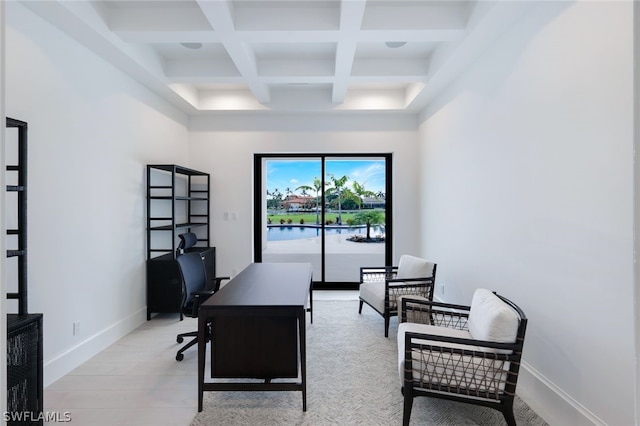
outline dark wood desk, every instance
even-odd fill
[[[302,391],[303,411],[306,411],[306,328],[305,313],[308,298],[312,317],[312,266],[307,263],[253,263],[246,268],[200,306],[198,324],[198,412],[203,410],[203,391]],[[211,379],[260,379],[264,382],[205,382],[206,338],[207,327],[211,329]],[[274,379],[296,379],[291,382],[270,382]]]

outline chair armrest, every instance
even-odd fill
[[[407,332],[405,335],[405,353],[407,348],[414,347],[429,351],[452,353],[485,358],[486,354],[490,354],[489,358],[496,359],[509,360],[512,351],[517,351],[520,345],[517,343],[504,343],[478,340],[467,338],[456,337],[424,333]],[[444,345],[438,345],[437,342],[442,342]]]
[[[399,317],[401,322],[409,322],[420,323],[462,330],[468,330],[467,324],[470,310],[470,306],[438,302],[404,296],[401,303]]]
[[[408,286],[415,285],[417,284],[411,284],[414,283],[421,284],[426,282],[429,283],[434,283],[434,277],[428,277],[406,278],[397,278],[393,277],[395,278],[390,278],[386,280],[389,284],[395,285],[404,283]]]
[[[216,292],[220,289],[221,283],[224,280],[228,280],[231,278],[229,277],[217,277],[209,279],[210,283],[209,287],[211,288],[211,291]]]
[[[398,266],[384,266],[382,267],[360,267],[360,281],[361,283],[365,282],[365,277],[367,282],[378,281],[384,281],[391,278],[396,277]]]
[[[198,291],[193,293],[195,298],[199,298],[212,295],[213,293],[214,295],[214,291],[208,290],[201,290],[203,291]]]
[[[193,293],[194,298],[193,300],[191,314],[192,317],[197,317],[199,309],[200,304],[206,300],[216,292],[209,290],[198,291]]]

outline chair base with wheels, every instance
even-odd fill
[[[176,340],[179,344],[184,342],[185,338],[189,337],[193,338],[191,340],[177,351],[176,358],[177,361],[182,361],[184,358],[184,353],[185,351],[198,343],[198,331],[189,332],[178,334]],[[208,326],[206,332],[207,343],[210,340],[211,330],[210,326]]]

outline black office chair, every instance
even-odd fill
[[[221,277],[213,279],[210,286],[208,280],[204,264],[199,252],[189,252],[178,256],[177,261],[179,266],[183,287],[182,313],[187,316],[193,318],[197,318],[200,304],[217,291],[219,290],[221,281],[227,277]],[[192,337],[194,338],[181,348],[176,355],[176,360],[181,361],[184,357],[183,352],[197,343],[198,331],[183,333],[177,335],[177,343],[182,343],[185,337]]]

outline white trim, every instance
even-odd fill
[[[44,362],[44,386],[45,388],[103,350],[143,324],[146,320],[146,306],[138,311],[104,329],[96,334],[91,336],[74,346]]]
[[[521,365],[517,388],[517,394],[541,417],[549,424],[566,425],[591,425],[606,426],[605,422],[557,386],[542,374],[530,365],[523,361]]]

